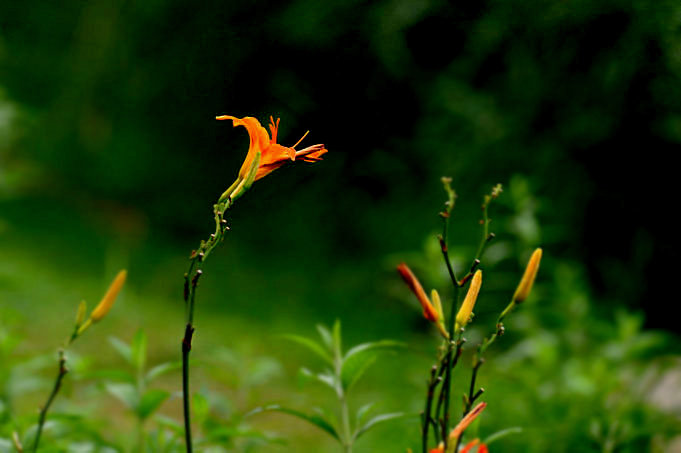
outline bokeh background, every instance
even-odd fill
[[[342,320],[346,345],[385,338],[408,342],[407,349],[384,357],[356,388],[351,404],[375,400],[383,411],[419,411],[437,340],[393,268],[406,260],[426,285],[448,294],[447,278],[435,238],[445,197],[439,177],[451,176],[458,195],[450,239],[454,261],[463,270],[478,244],[481,197],[499,182],[505,191],[491,211],[496,239],[483,262],[486,278],[476,322],[468,334],[471,344],[487,333],[513,289],[532,248],[542,246],[546,252],[534,296],[507,324],[508,335],[493,349],[481,376],[489,404],[479,428],[481,436],[518,425],[523,431],[493,443],[495,451],[680,451],[681,373],[677,292],[679,241],[674,220],[681,125],[681,8],[676,2],[635,0],[505,1],[462,2],[393,0],[361,1],[223,2],[93,0],[4,2],[0,6],[0,315],[4,338],[16,338],[0,365],[0,413],[7,421],[10,411],[32,414],[48,387],[51,368],[25,368],[35,353],[52,359],[81,298],[95,303],[118,268],[129,269],[129,282],[112,315],[73,349],[89,373],[76,374],[60,407],[64,413],[84,411],[77,395],[103,386],[92,370],[119,366],[108,336],[129,340],[142,327],[148,338],[150,364],[177,359],[183,327],[182,278],[188,254],[212,229],[212,203],[234,179],[248,147],[246,130],[213,120],[217,114],[281,118],[280,143],[291,145],[309,128],[308,144],[324,142],[329,150],[322,163],[290,165],[257,182],[228,216],[233,231],[207,264],[197,306],[194,358],[217,371],[195,371],[193,387],[211,396],[211,418],[234,428],[221,444],[241,452],[258,445],[241,426],[280,439],[260,450],[305,452],[336,451],[324,433],[284,415],[239,416],[260,404],[275,402],[298,408],[333,407],[333,395],[297,375],[299,367],[322,368],[313,356],[280,338],[286,332],[314,336],[316,324]],[[418,418],[410,417],[383,425],[358,442],[357,451],[401,451],[419,444]],[[101,392],[88,400],[87,420],[114,419],[102,439],[127,451],[135,445],[126,434],[132,419],[116,399]],[[174,396],[162,406],[164,416],[179,420],[179,401]],[[177,392],[180,377],[170,374],[161,386]]]

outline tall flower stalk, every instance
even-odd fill
[[[85,301],[81,302],[78,308],[75,321],[74,328],[70,337],[66,340],[64,346],[58,350],[58,372],[52,390],[45,403],[40,410],[36,434],[33,444],[32,452],[36,452],[38,449],[43,429],[49,409],[55,399],[61,388],[63,380],[68,372],[66,365],[67,359],[65,350],[93,324],[98,322],[106,316],[111,309],[117,297],[125,282],[127,275],[127,271],[121,270],[114,279],[103,298],[86,320],[87,307]]]
[[[441,251],[453,288],[449,317],[445,319],[437,290],[432,291],[431,301],[414,275],[404,263],[398,265],[398,271],[422,306],[424,317],[435,325],[444,341],[438,352],[437,363],[431,368],[427,386],[426,398],[422,420],[421,442],[423,453],[448,453],[459,452],[464,432],[470,423],[484,409],[486,402],[474,405],[484,392],[483,388],[477,389],[476,384],[478,372],[484,361],[483,355],[486,351],[504,331],[503,320],[516,306],[528,297],[536,276],[542,252],[538,248],[533,254],[522,278],[508,305],[498,316],[494,332],[479,345],[473,359],[470,383],[464,397],[464,408],[460,420],[454,429],[450,431],[452,417],[451,400],[453,371],[460,359],[466,340],[463,336],[466,327],[473,317],[473,310],[482,286],[483,274],[478,268],[488,244],[495,236],[489,229],[490,219],[487,211],[492,201],[498,197],[502,190],[499,184],[483,199],[481,224],[482,234],[474,256],[466,274],[460,280],[449,256],[448,242],[449,222],[456,200],[456,193],[450,188],[451,178],[442,178],[443,184],[448,196],[444,210],[439,214],[443,221],[443,230],[439,238]],[[461,451],[468,451],[480,442],[476,439],[464,447]],[[429,450],[431,431],[437,447]],[[480,451],[486,450],[486,446],[482,443],[478,446]]]
[[[195,298],[199,280],[203,273],[203,266],[206,259],[220,243],[229,229],[225,215],[227,210],[231,208],[236,200],[240,197],[257,181],[290,161],[301,160],[308,162],[318,162],[327,151],[321,143],[299,150],[295,148],[305,137],[307,133],[292,147],[286,147],[277,143],[279,119],[275,121],[271,116],[269,125],[271,137],[256,118],[250,117],[239,118],[227,115],[215,117],[219,120],[231,120],[234,127],[242,126],[247,129],[250,139],[249,149],[236,180],[219,198],[213,209],[215,229],[206,240],[201,241],[198,248],[190,253],[188,268],[184,275],[185,328],[181,346],[182,366],[183,409],[186,452],[193,452],[191,424],[189,380],[189,356],[192,345],[192,338],[195,330],[194,321]]]

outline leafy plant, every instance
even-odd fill
[[[428,453],[431,427],[436,447],[433,451],[451,453],[458,452],[466,427],[485,409],[486,403],[474,404],[484,393],[484,389],[475,387],[478,373],[484,362],[484,353],[505,331],[503,321],[515,308],[527,299],[534,284],[542,254],[542,249],[536,249],[532,255],[522,278],[505,309],[501,312],[496,321],[494,331],[479,344],[473,359],[470,383],[463,397],[464,406],[461,419],[455,428],[450,431],[452,417],[451,412],[452,374],[462,354],[466,340],[463,336],[466,327],[473,318],[473,310],[479,295],[482,284],[481,260],[488,245],[496,236],[488,229],[491,221],[488,212],[489,205],[502,193],[502,185],[496,185],[489,194],[485,196],[482,204],[481,237],[468,271],[462,278],[457,278],[457,270],[450,259],[448,243],[449,222],[457,196],[450,186],[452,178],[441,178],[448,197],[444,209],[440,214],[443,221],[443,232],[438,238],[442,256],[450,278],[453,292],[449,315],[446,319],[438,292],[433,290],[429,299],[419,281],[406,264],[402,263],[397,268],[403,279],[420,302],[425,318],[436,326],[444,341],[438,350],[437,363],[432,366],[427,384],[426,400],[421,423],[422,453]],[[470,446],[476,445],[479,440],[474,439]],[[503,433],[498,433],[493,439],[499,438]],[[487,448],[484,442],[479,448]],[[461,297],[467,286],[465,297]],[[513,432],[507,429],[504,434]]]
[[[383,340],[359,344],[343,353],[340,321],[336,320],[331,330],[322,325],[316,326],[321,340],[317,340],[297,335],[286,335],[285,338],[305,348],[321,359],[325,366],[319,373],[306,368],[301,368],[301,374],[307,378],[320,383],[332,390],[337,398],[336,416],[317,407],[311,413],[274,404],[259,407],[251,411],[249,415],[270,411],[274,411],[290,415],[316,426],[338,441],[346,453],[351,453],[356,441],[377,424],[404,416],[404,412],[384,413],[371,416],[374,403],[364,404],[355,413],[354,424],[351,420],[348,396],[352,388],[383,351],[392,351],[403,346],[402,343],[390,340]]]
[[[167,373],[179,370],[182,365],[178,362],[164,362],[147,370],[147,336],[141,328],[135,333],[130,345],[115,337],[109,337],[110,343],[115,350],[126,362],[128,369],[103,370],[95,374],[108,380],[104,385],[106,391],[124,404],[136,418],[137,432],[137,445],[140,450],[147,441],[144,426],[146,421],[156,413],[162,405],[171,395],[169,391],[151,387],[154,381]],[[168,443],[174,445],[172,437],[166,438],[168,433],[164,431],[159,431],[149,440],[163,450]]]

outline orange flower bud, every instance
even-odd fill
[[[466,415],[449,434],[449,442],[456,442],[461,435],[467,428],[480,414],[486,407],[487,403],[481,402]]]
[[[423,314],[426,319],[431,322],[438,322],[438,313],[431,303],[418,280],[409,268],[405,263],[401,263],[397,268],[402,278],[416,296],[423,308]]]
[[[542,248],[537,248],[533,253],[528,263],[523,276],[514,294],[513,299],[516,303],[522,303],[529,295],[533,286],[538,270],[542,255]]]
[[[127,274],[127,270],[121,270],[117,275],[111,284],[106,293],[100,302],[90,315],[91,322],[97,322],[100,320],[109,312],[115,301],[117,296],[126,280]]]
[[[473,277],[468,291],[461,307],[458,312],[455,320],[456,322],[456,329],[457,331],[468,323],[478,296],[482,281],[482,272],[477,269]]]

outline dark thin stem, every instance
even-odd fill
[[[476,381],[479,369],[484,363],[484,359],[483,355],[486,351],[496,340],[499,336],[503,335],[505,329],[503,323],[504,318],[514,309],[517,304],[512,300],[501,313],[497,319],[496,330],[489,338],[486,338],[478,348],[474,361],[469,388],[469,392],[465,402],[465,406],[462,417],[465,417],[470,411],[474,403],[484,390],[480,389],[475,393],[475,389]],[[463,435],[463,433],[457,440],[457,444],[454,451],[458,451]]]
[[[444,234],[437,239],[439,239],[444,261],[445,261],[450,278],[454,287],[459,287],[460,285],[456,278],[455,272],[448,254],[448,249],[446,235]],[[444,223],[445,224],[444,229],[446,230],[448,227],[448,218],[445,218]]]
[[[182,369],[183,391],[183,407],[185,432],[186,452],[191,453],[192,451],[192,445],[191,422],[190,413],[189,390],[189,353],[191,349],[191,343],[194,329],[190,323],[186,325],[184,337],[182,341]]]
[[[454,354],[450,346],[448,363],[446,369],[445,382],[441,393],[444,393],[443,398],[443,409],[444,411],[442,425],[442,437],[446,447],[448,438],[447,434],[449,430],[450,412],[451,387],[452,385],[452,372],[457,363],[462,351],[463,341],[459,333],[456,343],[456,353]]]
[[[447,439],[447,434],[449,426],[450,402],[451,387],[452,383],[451,375],[455,359],[458,360],[458,356],[462,345],[461,341],[461,333],[456,333],[457,342],[449,342],[447,353],[447,364],[444,384],[440,394],[443,396],[444,414],[442,437],[446,447]],[[449,216],[445,216],[443,223],[443,232],[440,242],[442,254],[449,272],[453,288],[453,294],[451,308],[448,323],[448,330],[450,337],[454,336],[455,319],[459,306],[459,283],[448,255],[447,234],[449,223]],[[453,357],[454,351],[454,345],[457,349],[456,357]]]
[[[442,379],[441,377],[437,375],[438,370],[438,366],[434,365],[431,369],[431,376],[428,385],[426,401],[424,412],[422,435],[422,447],[423,453],[427,453],[428,447],[428,434],[430,425],[433,421],[431,414],[432,405],[435,389]],[[437,434],[437,425],[435,425],[435,431]]]
[[[198,249],[193,251],[190,256],[190,263],[187,271],[184,275],[184,286],[183,297],[186,308],[186,325],[182,342],[182,367],[183,409],[186,449],[186,453],[191,453],[193,449],[192,443],[190,401],[189,376],[189,356],[192,345],[192,339],[195,328],[193,324],[196,292],[199,280],[203,273],[202,267],[205,260],[223,239],[226,232],[229,228],[226,221],[223,217],[225,211],[231,207],[232,199],[227,196],[224,200],[222,198],[214,207],[215,232],[211,234],[208,240],[201,242]]]
[[[63,349],[59,350],[58,372],[53,389],[46,402],[40,412],[38,426],[33,448],[33,452],[37,451],[47,413],[50,407],[61,387],[63,378],[69,372],[65,365],[66,361],[65,355]]]
[[[474,399],[474,395],[476,380],[479,368],[484,363],[484,359],[478,357],[472,369],[471,382],[470,380],[469,393],[467,399],[466,406],[464,411],[462,417],[466,415],[470,410],[472,406]]]

